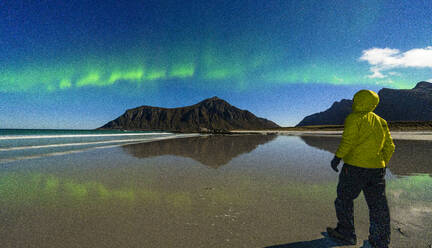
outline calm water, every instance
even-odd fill
[[[335,247],[321,235],[326,226],[336,225],[333,203],[336,193],[337,174],[328,167],[340,138],[257,135],[237,136],[211,136],[161,140],[152,142],[130,144],[100,149],[91,149],[77,153],[5,162],[0,165],[0,235],[3,247],[264,247],[283,244],[287,247]],[[395,140],[397,149],[389,167],[387,193],[391,210],[393,231],[392,236],[393,247],[425,247],[432,242],[432,169],[428,154],[431,150],[432,142]],[[362,196],[356,202],[356,224],[360,247],[362,240],[367,238],[368,224],[367,207]]]
[[[3,163],[12,161],[67,154],[80,152],[88,150],[129,144],[147,142],[155,140],[186,136],[179,134],[174,134],[166,132],[136,132],[116,130],[57,130],[17,129],[0,129],[0,163]]]

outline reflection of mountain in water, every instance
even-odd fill
[[[135,157],[140,158],[145,158],[166,155],[173,155],[191,158],[213,168],[217,168],[228,163],[232,159],[237,156],[244,153],[249,153],[258,147],[258,145],[264,144],[276,138],[276,135],[234,135],[224,136],[213,135],[209,136],[205,136],[189,138],[183,138],[164,140],[138,144],[123,146],[123,149]]]
[[[432,150],[432,142],[425,140],[394,140],[396,148],[395,152],[392,157],[388,167],[393,174],[400,175],[409,175],[415,173],[423,173],[432,174],[432,164],[430,160],[430,154]],[[302,140],[308,145],[320,149],[335,153],[339,145],[341,138],[339,137],[330,137],[308,136],[301,136]]]

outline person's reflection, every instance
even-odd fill
[[[228,135],[224,136],[220,135],[213,135],[209,136],[204,136],[189,138],[181,138],[164,140],[123,146],[123,149],[128,153],[137,158],[145,158],[166,155],[172,155],[191,158],[205,165],[213,168],[217,168],[226,164],[233,159],[233,158],[242,154],[251,152],[260,145],[271,141],[277,137],[276,135]]]

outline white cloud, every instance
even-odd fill
[[[370,71],[374,73],[373,74],[368,76],[370,78],[385,78],[386,76],[382,74],[379,68],[373,67],[369,70],[372,70]]]
[[[366,50],[364,50],[362,55],[359,59],[362,61],[366,61],[372,66],[369,70],[373,73],[367,77],[372,78],[384,78],[388,76],[382,73],[384,71],[399,68],[432,68],[432,46],[429,46],[425,48],[418,48],[412,49],[402,53],[399,49],[383,48],[373,48]],[[388,74],[398,75],[392,72]]]

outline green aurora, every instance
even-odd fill
[[[371,85],[376,84],[376,80],[365,77],[363,72],[341,67],[337,67],[324,63],[316,63],[299,66],[282,67],[276,63],[282,58],[271,58],[271,56],[250,56],[250,58],[243,58],[239,56],[222,56],[210,48],[209,51],[196,58],[184,57],[172,62],[168,57],[159,63],[138,63],[130,64],[121,62],[130,60],[127,58],[121,59],[116,63],[106,63],[102,60],[87,66],[67,64],[61,66],[53,65],[38,65],[0,72],[0,92],[22,92],[43,91],[47,92],[89,87],[109,87],[123,82],[129,85],[153,85],[165,80],[176,79],[186,81],[193,81],[198,80],[206,84],[205,87],[209,87],[222,81],[234,82],[234,88],[241,90],[249,89],[256,84],[277,85],[301,83],[311,84],[316,83],[323,83],[337,85],[346,85],[362,83]],[[406,78],[402,78],[391,83],[382,82],[382,85],[397,88],[406,88],[411,86],[413,82]]]
[[[4,102],[1,111],[8,114],[0,118],[1,128],[95,128],[118,115],[123,109],[143,105],[170,107],[185,106],[215,95],[265,118],[271,119],[282,125],[294,125],[306,115],[322,110],[342,98],[351,98],[353,93],[362,88],[377,90],[384,87],[401,89],[414,87],[417,82],[432,79],[432,63],[427,59],[431,43],[430,2],[418,1],[386,1],[370,0],[357,2],[337,0],[317,1],[188,1],[164,0],[114,2],[107,1],[31,3],[23,5],[18,1],[3,3],[0,14],[5,17],[0,20],[0,97]],[[83,118],[81,109],[87,109],[94,105],[93,119]],[[408,56],[420,52],[424,59],[414,64]],[[37,118],[24,118],[29,105],[35,106],[31,111]],[[311,99],[320,99],[319,104],[306,104]],[[11,121],[7,116],[22,116],[18,121]],[[291,105],[293,110],[273,107]],[[261,99],[259,103],[249,99]]]

